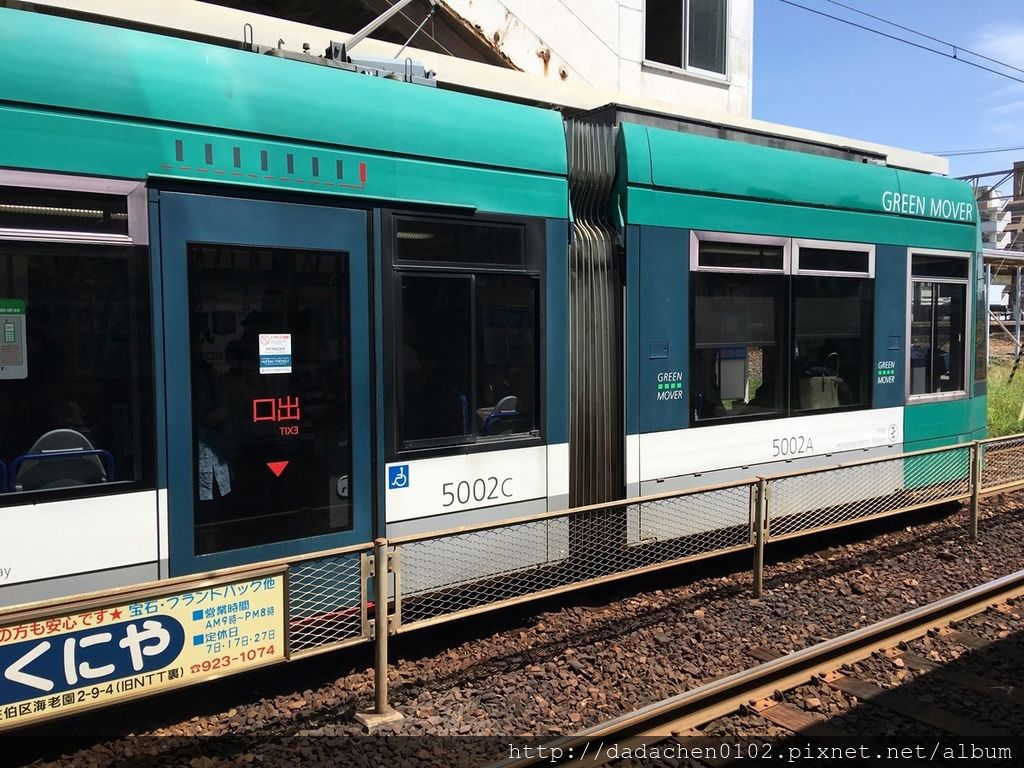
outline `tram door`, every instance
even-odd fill
[[[170,575],[197,572],[364,542],[371,539],[370,428],[370,351],[366,212],[325,207],[162,192],[152,198],[160,229],[161,261],[159,294],[162,298]]]

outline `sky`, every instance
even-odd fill
[[[777,0],[755,0],[753,91],[753,114],[755,118],[931,153],[1019,146],[1017,151],[950,157],[950,175],[957,176],[1010,169],[1014,160],[1024,160],[1024,83],[1019,82],[826,18]],[[1024,0],[839,0],[846,5],[1024,70]],[[791,0],[806,7],[851,20],[950,54],[952,48],[856,13],[826,0]],[[1024,80],[1024,74],[960,52],[959,56]]]

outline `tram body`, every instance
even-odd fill
[[[613,479],[613,499],[965,441],[984,436],[984,359],[969,353],[982,312],[977,216],[969,187],[947,179],[626,123],[615,132],[607,196],[596,207],[618,211],[624,273],[598,269],[590,278],[573,262],[586,224],[570,202],[572,170],[563,118],[556,112],[204,44],[1,8],[5,48],[0,64],[0,382],[0,607],[361,544],[374,539],[521,518],[590,501],[588,478]],[[569,557],[570,532],[553,524],[543,545],[507,549],[509,571]],[[606,280],[605,332],[593,332],[569,315],[586,280]],[[581,424],[595,388],[605,395],[603,453]],[[473,577],[472,565],[459,563],[454,539],[452,573],[435,575],[439,584]],[[606,472],[585,470],[595,456],[612,457]],[[579,357],[585,343],[605,365]]]

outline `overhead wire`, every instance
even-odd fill
[[[1024,69],[955,44],[927,34],[857,8],[835,0],[825,0],[825,1],[856,13],[908,32],[923,38],[948,46],[955,51],[961,51],[996,64],[1000,66],[1020,72],[1024,75]]]
[[[954,157],[987,154],[1006,152],[1014,152],[1024,150],[1024,146],[1013,146],[1008,147],[962,150],[953,150],[928,152],[928,154],[945,157]]]
[[[868,32],[950,59],[1005,78],[1020,83],[1024,84],[1024,79],[1012,75],[957,56],[955,52],[951,54],[862,24],[813,8],[803,5],[792,0],[778,0],[783,3],[826,18],[843,23]],[[1018,68],[1007,65],[1000,62],[1000,66],[1016,69]],[[954,47],[954,51],[967,51],[967,49]]]

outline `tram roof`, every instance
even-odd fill
[[[1,100],[10,104],[63,109],[84,115],[125,117],[145,122],[211,129],[252,136],[271,137],[317,145],[356,148],[393,156],[560,176],[566,174],[566,151],[559,113],[515,103],[411,84],[176,38],[34,13],[0,8],[0,22],[4,51],[0,59]]]
[[[602,89],[573,82],[559,82],[509,69],[466,60],[409,47],[403,55],[420,61],[437,72],[437,81],[443,88],[486,94],[538,105],[551,105],[573,111],[591,111],[612,103],[711,126],[849,150],[857,154],[869,155],[888,166],[944,175],[948,174],[949,164],[946,159],[901,148],[674,103],[642,98],[632,94]],[[308,42],[313,50],[322,50],[332,41],[344,42],[350,35],[346,33],[205,3],[179,0],[151,0],[141,3],[136,0],[39,0],[34,6],[53,6],[62,12],[104,16],[179,33],[239,42],[243,23],[251,22],[256,35],[275,41],[280,37]],[[367,38],[360,43],[359,55],[393,58],[400,49],[397,45]]]

